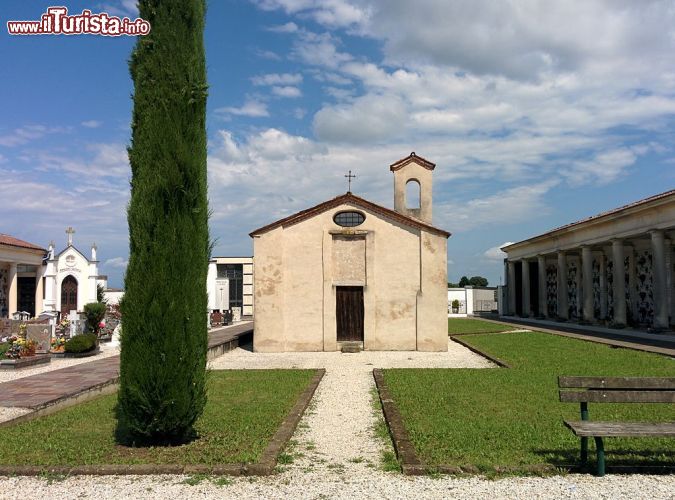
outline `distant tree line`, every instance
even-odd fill
[[[488,281],[486,278],[479,276],[474,276],[468,279],[466,276],[462,276],[459,283],[454,283],[448,282],[448,288],[462,288],[468,285],[476,287],[488,287]]]

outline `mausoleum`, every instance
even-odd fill
[[[448,346],[447,329],[447,239],[451,234],[432,225],[432,177],[435,164],[413,153],[389,166],[394,178],[394,209],[384,208],[349,192],[253,231],[255,269],[253,290],[255,295],[254,350],[262,352],[293,351],[336,351],[346,342],[356,343],[365,350],[401,350],[446,351]]]
[[[675,189],[561,227],[501,248],[506,253],[507,315],[530,316],[620,327],[628,325],[638,328],[667,329],[675,317],[674,269],[675,207]]]
[[[73,229],[69,227],[66,231],[68,237],[66,247],[57,254],[54,243],[50,243],[47,249],[4,234],[0,236],[0,317],[12,317],[15,312],[27,312],[31,318],[43,312],[60,312],[67,315],[71,310],[82,310],[85,303],[97,301],[97,285],[100,281],[95,243],[91,247],[90,258],[73,245]]]

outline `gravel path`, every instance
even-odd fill
[[[141,476],[49,478],[0,478],[0,498],[39,498],[43,499],[84,498],[233,498],[241,499],[280,498],[298,499],[409,498],[509,499],[513,498],[628,499],[642,498],[659,499],[675,499],[675,476],[629,476],[609,475],[602,478],[576,474],[543,478],[509,478],[493,481],[476,477],[454,478],[407,477],[398,473],[384,472],[379,469],[382,452],[391,446],[376,439],[372,428],[380,417],[371,407],[372,369],[376,367],[464,367],[487,368],[495,366],[456,343],[450,342],[448,353],[390,352],[365,352],[354,354],[328,353],[255,353],[239,348],[211,362],[210,366],[215,369],[302,368],[326,368],[326,374],[318,388],[313,401],[302,419],[287,451],[294,459],[292,463],[280,467],[281,472],[270,477],[232,478],[206,478],[179,476]]]
[[[370,351],[348,354],[337,352],[257,353],[239,348],[211,362],[210,368],[217,369],[326,368],[326,373],[316,392],[312,403],[294,435],[291,454],[299,455],[288,468],[303,471],[316,471],[321,474],[336,475],[370,472],[375,467],[379,466],[383,445],[375,436],[373,429],[378,415],[372,410],[372,394],[375,386],[372,374],[373,368],[407,367],[433,368],[457,368],[462,367],[485,368],[495,367],[492,363],[454,342],[449,342],[449,351],[440,353],[411,352],[405,351],[392,352]]]

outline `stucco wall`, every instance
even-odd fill
[[[279,227],[254,238],[254,255],[256,266],[254,289],[256,305],[254,347],[255,351],[315,351],[336,349],[335,292],[339,284],[358,284],[364,274],[359,270],[347,274],[337,271],[334,257],[340,261],[338,255],[346,253],[350,260],[358,260],[360,267],[365,261],[364,298],[364,348],[372,350],[447,350],[446,297],[446,238],[424,232],[420,240],[420,230],[408,227],[355,206],[342,205],[284,229]],[[353,230],[342,228],[333,222],[334,213],[350,209],[359,210],[367,216],[365,222]],[[349,246],[349,233],[360,239]]]

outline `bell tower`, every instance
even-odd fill
[[[433,171],[436,165],[412,152],[409,156],[401,159],[389,166],[394,175],[394,211],[415,218],[428,224],[432,224],[432,203]]]

